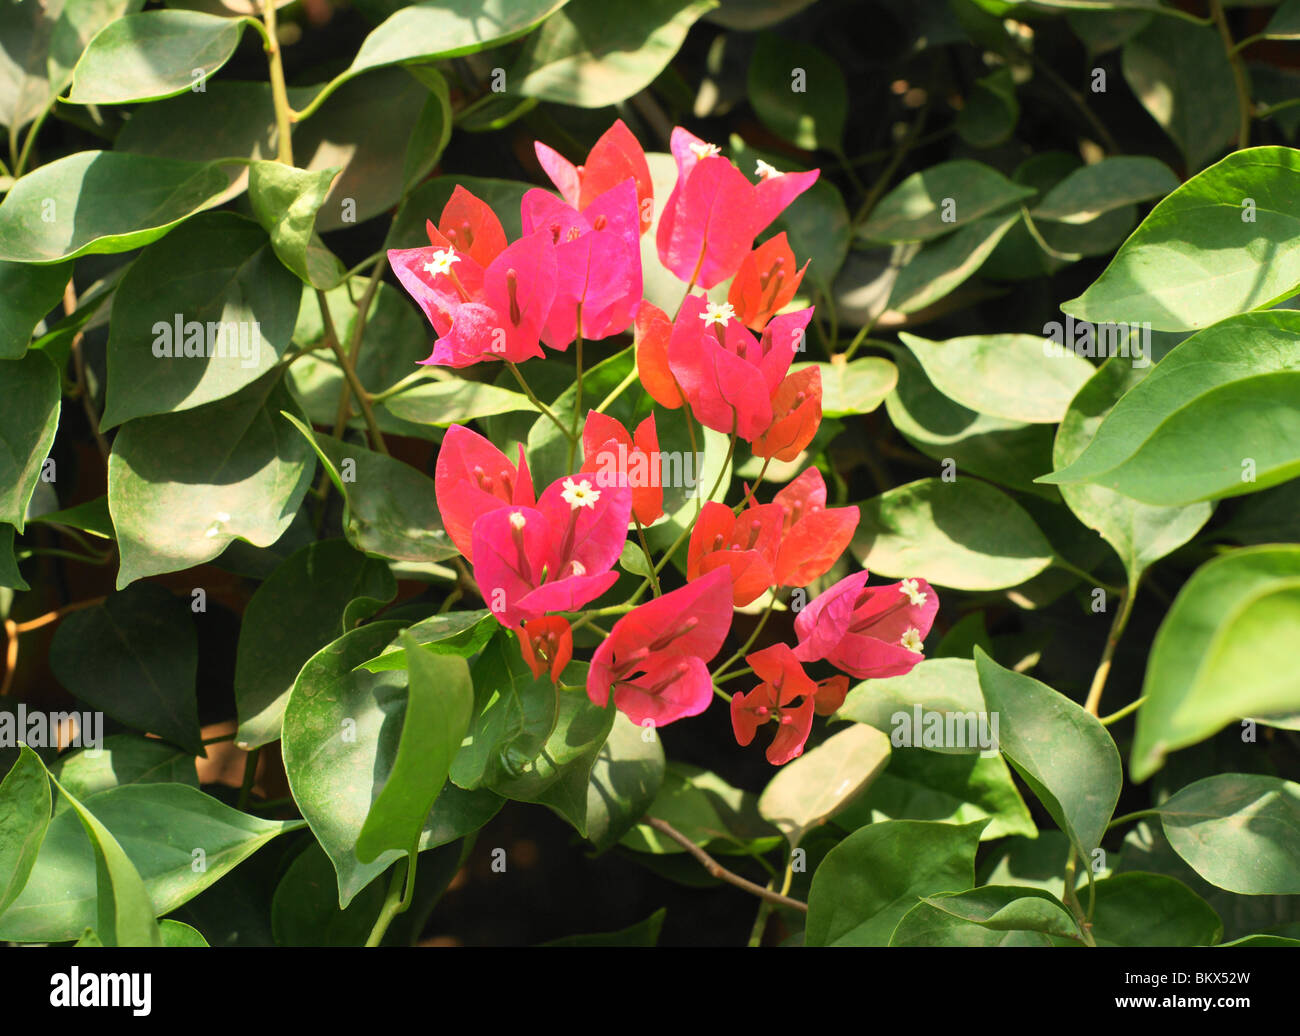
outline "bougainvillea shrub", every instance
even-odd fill
[[[23,0],[0,11],[0,120],[8,129],[0,206],[0,604],[6,652],[0,698],[0,941],[105,946],[510,944],[856,946],[1300,946],[1300,313],[1299,5],[991,0],[368,0],[272,5],[231,0]]]

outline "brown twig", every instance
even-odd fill
[[[699,862],[712,877],[722,880],[769,902],[805,913],[809,910],[806,904],[752,882],[723,867],[700,847],[666,822],[656,817],[646,816],[642,821],[679,844]]]

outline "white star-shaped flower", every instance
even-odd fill
[[[917,628],[913,627],[909,627],[900,639],[900,644],[908,650],[918,654],[923,653],[923,643]]]
[[[780,171],[765,161],[758,159],[756,163],[755,175],[761,180],[765,180],[769,178],[781,175]]]
[[[522,512],[516,511],[511,513],[509,518],[511,526],[516,530],[523,530],[526,525],[526,519]]]
[[[736,317],[734,307],[728,302],[719,304],[708,301],[704,312],[698,315],[704,320],[706,328],[715,325],[727,326],[729,320]]]
[[[590,482],[585,479],[575,483],[572,477],[563,479],[561,498],[575,510],[581,507],[589,507],[593,509],[600,498],[600,491],[593,488]]]
[[[928,595],[924,592],[919,590],[918,580],[909,578],[902,580],[899,588],[899,592],[906,596],[911,604],[915,606],[920,606],[925,604]]]
[[[718,145],[704,142],[697,142],[689,145],[691,151],[699,161],[700,160],[720,154],[720,149]]]
[[[460,261],[460,257],[450,249],[434,251],[432,260],[424,265],[424,270],[432,276],[445,275],[450,273],[452,264]]]

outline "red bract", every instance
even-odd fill
[[[696,580],[720,567],[725,567],[731,572],[733,603],[740,608],[761,596],[775,581],[773,569],[780,540],[783,511],[775,504],[752,506],[737,516],[728,505],[710,501],[704,504],[692,530],[688,551],[687,580]]]
[[[594,341],[625,331],[632,322],[642,296],[642,277],[635,184],[630,178],[594,199],[581,213],[542,189],[529,190],[522,199],[521,215],[524,234],[548,234],[555,248],[557,267],[557,287],[541,336],[546,345],[563,351],[576,339],[580,305],[583,338]]]
[[[656,727],[705,711],[712,698],[712,684],[706,663],[716,655],[728,633],[732,612],[729,570],[723,567],[698,580],[637,607],[621,618],[594,653],[588,673],[587,689],[591,701],[604,708],[612,691],[616,707],[638,725],[650,720]]]
[[[569,204],[579,210],[585,210],[596,199],[615,186],[630,178],[634,179],[641,234],[651,226],[653,215],[653,184],[643,148],[622,120],[616,120],[592,148],[584,165],[576,167],[557,152],[540,142],[535,142],[535,152],[543,169]]]
[[[756,456],[789,462],[795,459],[809,444],[815,436],[822,417],[822,393],[820,369],[814,365],[786,375],[771,400],[773,420],[768,429],[752,442],[752,453]]]
[[[772,765],[781,765],[800,755],[811,731],[818,685],[808,678],[790,646],[779,643],[745,657],[746,661],[763,682],[749,692],[735,694],[731,701],[731,715],[734,735],[741,746],[749,746],[760,727],[773,719],[778,723],[777,733],[765,753]]]
[[[669,409],[676,409],[684,405],[685,401],[669,366],[668,347],[673,328],[672,322],[662,310],[647,301],[643,300],[637,314],[635,325],[635,353],[638,376],[644,389],[655,401]]]
[[[745,256],[728,292],[728,299],[742,322],[752,330],[760,331],[775,314],[792,300],[804,276],[808,263],[796,270],[794,255],[788,244],[785,232],[780,232]]]
[[[810,468],[774,496],[773,502],[781,507],[784,513],[783,533],[775,567],[776,580],[779,585],[800,587],[807,585],[827,572],[839,558],[850,542],[860,519],[860,511],[855,507],[826,509],[826,487],[821,473],[815,468]]]
[[[885,586],[866,587],[868,572],[860,572],[841,580],[802,609],[794,622],[799,642],[794,655],[804,662],[826,659],[843,671],[860,679],[878,679],[906,674],[923,658],[922,644],[931,627],[939,604],[937,596],[925,580],[907,579]]]
[[[517,629],[521,621],[538,618],[549,612],[577,610],[606,591],[618,578],[610,569],[621,553],[631,512],[631,493],[625,488],[596,489],[588,479],[566,477],[547,488],[535,508],[504,506],[477,519],[473,525],[474,576],[484,600],[502,624]]]
[[[751,183],[730,161],[718,154],[718,149],[679,127],[673,130],[670,144],[678,169],[678,179],[661,215],[656,242],[661,263],[682,280],[708,289],[736,274],[757,236],[796,198],[817,180],[819,171],[781,174],[762,163],[759,167],[759,183]]]
[[[548,672],[553,683],[559,683],[561,673],[572,659],[573,647],[572,629],[568,620],[561,616],[546,616],[523,623],[519,636],[521,655],[535,677],[539,678]]]
[[[811,308],[773,319],[758,340],[738,322],[729,304],[717,305],[693,294],[685,299],[674,324],[668,346],[669,368],[695,418],[704,426],[726,433],[734,433],[749,443],[768,429],[774,420],[771,400],[786,374],[801,341],[802,329],[811,317]]]
[[[837,675],[818,682],[815,697],[815,710],[817,715],[829,716],[838,711],[845,701],[849,687],[849,680],[847,676]]]
[[[521,444],[518,467],[510,463],[502,452],[485,438],[459,424],[448,427],[438,454],[435,471],[435,492],[437,504],[447,533],[466,559],[472,561],[472,527],[477,518],[506,504],[532,507],[535,501],[534,488]]]
[[[631,436],[618,420],[593,410],[588,413],[583,432],[584,462],[581,471],[594,473],[597,487],[626,486],[632,490],[632,515],[643,526],[649,526],[663,514],[663,494],[657,433],[653,414],[642,421]]]
[[[488,359],[517,362],[543,355],[539,340],[557,290],[558,269],[554,245],[548,234],[526,236],[502,249],[497,249],[499,223],[478,199],[465,190],[443,209],[447,232],[471,243],[466,249],[457,246],[429,223],[430,247],[388,250],[388,259],[399,280],[423,310],[439,336],[425,364],[464,367]],[[491,259],[485,267],[475,256]]]

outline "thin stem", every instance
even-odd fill
[[[1095,941],[1091,933],[1091,924],[1078,899],[1076,871],[1077,863],[1077,854],[1075,848],[1071,848],[1065,871],[1064,880],[1063,901],[1073,916],[1080,930],[1082,939],[1087,946],[1096,946]]]
[[[580,301],[577,306],[577,329],[575,341],[576,355],[576,372],[575,395],[573,422],[573,434],[570,439],[567,461],[567,469],[572,470],[577,443],[581,436],[581,420],[583,393],[583,338],[581,322],[582,318],[582,305]]]
[[[713,677],[713,683],[718,684],[730,681],[752,673],[753,671],[749,666],[738,670]]]
[[[1120,604],[1110,629],[1101,659],[1095,672],[1085,705],[1085,710],[1094,716],[1098,716],[1101,698],[1111,667],[1114,653],[1127,623],[1135,596],[1135,586],[1120,593]]]
[[[233,731],[229,733],[203,739],[202,743],[204,746],[229,741],[233,741],[237,735],[237,731]]]
[[[653,584],[654,596],[658,597],[663,594],[656,574],[653,567],[654,561],[644,534],[644,528],[639,519],[634,514],[633,518],[637,531],[638,539],[650,571],[650,577]]]
[[[1123,587],[1100,580],[1096,576],[1077,566],[1062,557],[1057,556],[1052,559],[1052,567],[1056,567],[1075,575],[1085,581],[1116,594],[1121,594],[1125,591]]]
[[[1252,113],[1252,106],[1249,82],[1240,50],[1235,46],[1227,22],[1222,0],[1210,0],[1211,15],[1217,28],[1232,70],[1237,97],[1239,122],[1238,135],[1238,149],[1244,149],[1249,147]]]
[[[505,364],[515,378],[529,400],[558,427],[565,437],[571,443],[575,442],[574,432],[544,403],[539,399],[523,377],[517,366],[513,362],[506,360]]]
[[[4,619],[4,627],[6,638],[6,665],[4,677],[0,682],[0,698],[6,696],[11,689],[16,673],[19,651],[19,644],[16,623],[9,619]]]
[[[852,225],[856,227],[866,220],[884,193],[891,179],[918,138],[926,120],[928,112],[928,102],[920,111],[903,139],[895,146],[893,155],[874,183],[854,217]]]
[[[1145,695],[1114,713],[1100,719],[1102,726],[1110,726],[1134,712],[1148,699]]]
[[[1129,822],[1151,816],[1159,815],[1160,810],[1152,808],[1137,811],[1114,818],[1108,824],[1106,830],[1108,831],[1113,828]]]
[[[762,483],[764,479],[772,458],[765,458],[759,474],[754,484],[748,488],[745,495],[742,500],[733,510],[737,514],[744,509],[747,503],[755,498],[754,496],[755,492]]]
[[[29,130],[21,151],[16,160],[12,175],[16,180],[23,175],[36,138],[45,120],[53,108],[53,103],[42,111],[33,122]]]
[[[100,428],[100,418],[96,411],[90,394],[82,345],[84,338],[84,332],[79,331],[74,335],[70,349],[73,359],[74,377],[78,395],[80,395],[84,412],[106,466],[110,455],[110,448]],[[74,283],[71,278],[65,288],[62,302],[65,314],[70,317],[75,313],[77,302]]]
[[[294,162],[291,135],[293,111],[289,103],[283,69],[281,49],[278,40],[275,0],[263,0],[263,19],[265,26],[264,49],[268,57],[269,75],[277,129],[277,160],[281,163],[292,166]]]
[[[714,694],[725,702],[730,703],[733,696],[723,691],[715,684],[712,688]]]
[[[724,881],[776,905],[784,906],[804,913],[808,911],[807,904],[780,894],[746,879],[723,867],[706,852],[666,822],[656,817],[646,816],[642,822],[675,841],[705,867],[706,871],[713,877]]]
[[[718,668],[718,672],[725,673],[732,664],[743,657],[761,633],[772,613],[776,598],[776,594],[772,593],[759,621],[744,644]]]
[[[343,371],[347,384],[358,404],[366,424],[372,447],[385,456],[389,455],[387,445],[377,424],[369,398],[356,373],[351,357],[346,354],[340,344],[335,330],[326,295],[322,290],[317,289],[316,294],[325,329],[326,341]],[[361,321],[361,316],[358,312],[357,320]]]
[[[1103,122],[1089,107],[1082,95],[1067,83],[1050,65],[1037,54],[1032,54],[1031,57],[1038,71],[1070,100],[1075,108],[1084,118],[1095,133],[1105,149],[1112,154],[1118,154],[1122,151],[1115,139]]]
[[[35,618],[21,622],[12,623],[14,634],[21,634],[29,632],[50,624],[70,613],[100,604],[105,600],[104,595],[72,603],[43,614]]]
[[[718,489],[722,484],[724,477],[728,473],[737,442],[738,437],[737,433],[733,432],[730,438],[728,451],[714,484],[711,489],[706,498],[706,502],[711,502]]]
[[[629,387],[638,380],[638,371],[634,366],[627,376],[615,387],[595,409],[596,413],[602,413]]]
[[[403,911],[403,879],[405,875],[409,886],[409,874],[414,870],[414,857],[409,855],[404,858],[405,872],[399,866],[394,866],[389,886],[384,903],[373,927],[365,943],[366,947],[379,946],[389,926],[395,917]]]

